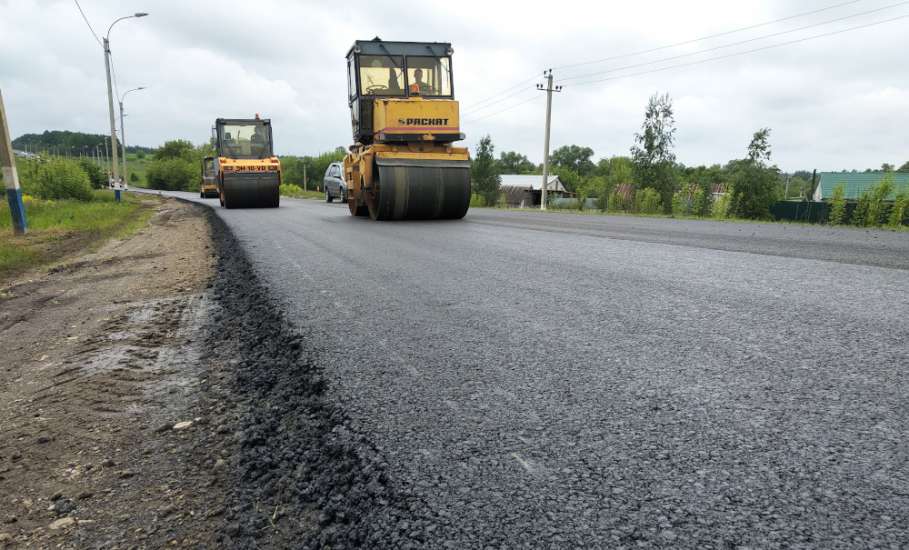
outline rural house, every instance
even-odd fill
[[[909,192],[909,173],[901,172],[894,172],[888,173],[880,171],[876,172],[827,172],[818,174],[818,183],[812,199],[817,202],[830,200],[836,187],[840,184],[844,185],[846,200],[855,201],[859,199],[863,193],[883,180],[887,175],[891,176],[894,184],[894,192],[886,199],[892,201],[899,192]]]
[[[505,174],[501,175],[500,192],[504,195],[507,206],[520,208],[537,206],[541,205],[542,175],[527,175]],[[554,197],[560,197],[569,194],[557,175],[549,175],[547,193]]]

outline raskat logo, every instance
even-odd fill
[[[401,118],[397,120],[401,126],[447,126],[449,118]]]

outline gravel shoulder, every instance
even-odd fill
[[[0,337],[5,342],[0,372],[0,545],[17,543],[25,547],[158,547],[175,542],[186,544],[210,540],[220,510],[216,491],[205,495],[195,489],[214,483],[214,473],[198,449],[197,425],[204,424],[204,400],[201,393],[206,368],[197,359],[204,346],[196,338],[204,324],[209,300],[208,295],[215,259],[204,209],[170,199],[157,201],[156,212],[144,229],[127,239],[110,241],[97,251],[71,258],[45,271],[33,273],[5,286],[0,304]]]

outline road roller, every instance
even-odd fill
[[[344,160],[344,177],[347,184],[349,209],[353,216],[368,216],[375,220],[432,219],[461,219],[466,214],[470,201],[470,159],[468,149],[453,144],[465,138],[459,127],[459,107],[454,98],[452,71],[452,49],[449,43],[401,42],[384,41],[378,38],[355,42],[347,55],[349,99],[354,142]]]
[[[261,119],[258,114],[252,119],[235,119],[217,118],[213,130],[213,141],[217,154],[214,168],[217,175],[217,185],[218,195],[222,208],[278,208],[280,199],[281,167],[279,159],[274,155],[271,123],[270,119]]]

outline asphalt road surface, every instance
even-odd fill
[[[438,519],[430,546],[485,547],[663,546],[668,547],[907,547],[909,540],[909,234],[777,224],[729,223],[473,209],[463,221],[377,222],[350,217],[344,205],[283,199],[279,210],[224,210],[208,200],[242,243],[261,277],[287,306],[292,321],[311,334],[330,382],[329,393],[384,456],[392,482],[427,505]]]

